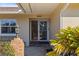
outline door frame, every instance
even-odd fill
[[[30,41],[40,41],[40,42],[49,41],[49,19],[48,18],[31,18],[29,19],[29,29],[30,29],[30,31],[29,31],[30,35],[29,36],[30,38],[29,37]],[[38,37],[38,40],[32,40],[32,37],[31,37],[31,22],[32,20],[37,20],[38,21],[38,24],[39,24],[40,21],[47,21],[47,40],[39,40],[39,37]],[[39,25],[38,25],[38,31],[39,31]],[[38,32],[38,36],[39,36],[39,32]]]

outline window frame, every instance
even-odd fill
[[[16,28],[16,25],[14,26],[9,25],[9,26],[2,25],[1,21],[2,22],[2,20],[4,20],[6,22],[5,20],[7,20],[10,22],[11,20],[15,20],[16,24],[17,24],[16,19],[0,19],[0,36],[16,36],[16,33],[1,33],[2,30],[1,30],[1,27],[15,27]],[[16,31],[16,29],[15,30]],[[9,20],[10,20],[10,21]]]

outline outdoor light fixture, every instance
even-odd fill
[[[23,10],[20,9],[16,12],[19,13]]]
[[[19,25],[16,25],[16,37],[20,36],[18,35],[19,33]]]
[[[19,12],[23,11],[21,10],[20,8]]]

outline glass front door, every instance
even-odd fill
[[[42,40],[47,40],[47,21],[40,21],[39,24],[39,39]]]
[[[31,32],[30,30],[31,37],[30,35],[32,41],[44,41],[48,40],[48,36],[49,38],[48,34],[49,36],[48,29],[49,25],[48,27],[48,21],[46,20],[32,20],[30,21],[31,25],[30,28]]]
[[[34,40],[38,40],[38,21],[31,21],[31,39]]]

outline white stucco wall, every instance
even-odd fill
[[[67,3],[62,4],[64,3],[60,4],[59,4],[57,8],[51,13],[50,20],[51,18],[50,23],[50,39],[56,39],[55,33],[56,35],[60,30],[60,13],[63,8],[66,4]]]
[[[55,39],[56,38],[55,34],[57,34],[59,32],[60,28],[60,16],[58,14],[58,16],[51,18],[50,23],[50,39]]]
[[[61,17],[60,23],[61,27],[62,28],[66,28],[67,26],[76,27],[74,26],[79,26],[79,17]]]
[[[26,42],[26,46],[29,46],[29,18],[26,15],[20,15],[20,14],[0,14],[0,19],[16,19],[18,25],[19,25],[19,28],[20,28],[20,33],[19,33],[19,36],[23,39],[24,42]],[[7,39],[10,38],[8,37]],[[6,38],[6,37],[5,37]],[[6,39],[5,39],[6,40]]]
[[[24,42],[26,43],[26,46],[29,46],[29,19],[28,18],[24,18],[24,19],[22,18],[21,20],[19,19],[17,20],[17,23],[18,23],[20,30],[20,34],[19,34],[21,38],[24,40]],[[23,20],[22,19],[23,19]]]
[[[79,9],[73,10],[75,9],[70,10],[66,9],[62,14],[62,17],[79,17]]]

